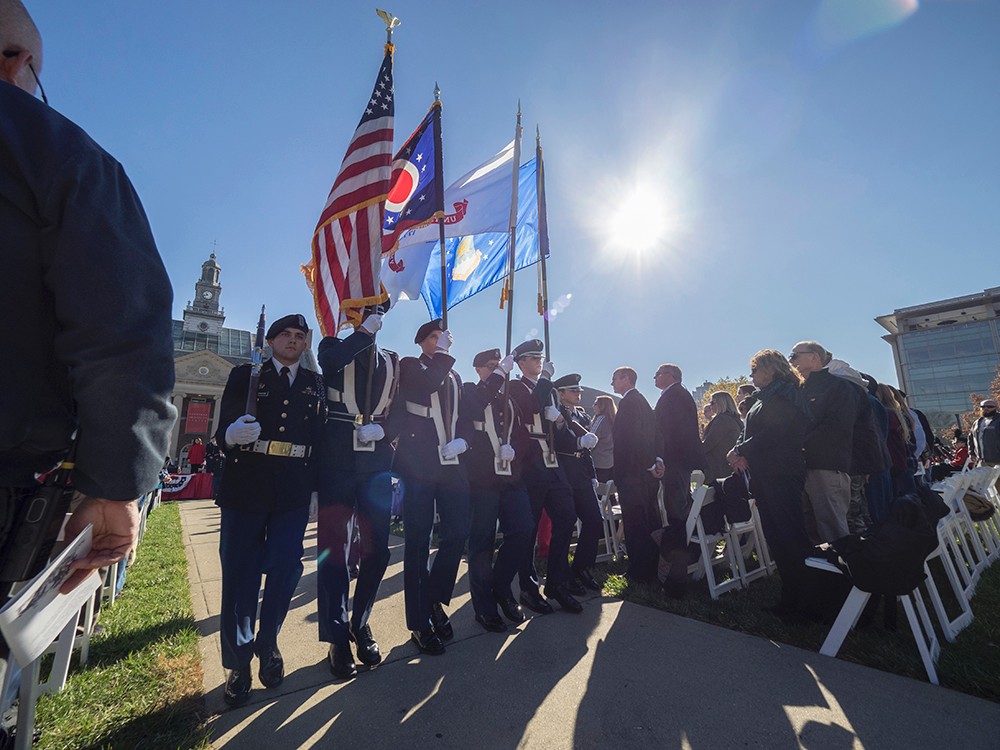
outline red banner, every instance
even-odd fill
[[[187,411],[186,420],[185,433],[190,434],[203,435],[208,433],[211,408],[211,404],[207,402],[189,402]]]

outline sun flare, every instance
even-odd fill
[[[616,195],[609,207],[605,232],[605,248],[612,252],[639,255],[663,249],[676,237],[679,227],[677,206],[668,194],[653,182],[636,182]]]

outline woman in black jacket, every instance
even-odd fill
[[[735,400],[728,392],[719,391],[712,394],[710,402],[714,416],[706,427],[702,441],[705,454],[705,484],[709,484],[717,479],[723,479],[731,473],[727,463],[727,455],[734,446],[740,436],[743,426]]]
[[[750,488],[758,507],[765,537],[783,582],[779,605],[767,609],[782,618],[794,618],[806,610],[805,557],[811,546],[804,528],[802,497],[806,468],[803,453],[803,443],[808,421],[800,406],[800,377],[790,366],[783,354],[775,350],[761,350],[750,361],[752,379],[757,388],[756,401],[748,413],[743,433],[727,459],[732,470],[750,473]]]

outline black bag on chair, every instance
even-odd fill
[[[896,595],[909,594],[924,578],[923,564],[926,558],[938,546],[934,509],[929,510],[925,501],[919,493],[900,496],[892,504],[889,519],[866,533],[849,535],[833,542],[833,547],[846,564],[853,584],[861,590],[877,594]]]

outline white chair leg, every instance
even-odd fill
[[[838,653],[841,646],[847,635],[855,625],[868,600],[871,596],[869,592],[860,591],[857,587],[853,587],[839,613],[820,650],[821,654],[833,657]]]
[[[35,709],[36,703],[41,694],[39,683],[40,671],[40,657],[23,669],[20,679],[17,718],[18,731],[15,739],[14,750],[31,750],[33,744]]]
[[[910,595],[905,595],[900,597],[921,658],[930,682],[935,685],[939,684],[934,665],[939,647],[936,636],[931,628],[929,635],[925,635],[914,611],[914,605]],[[925,619],[925,627],[929,622],[922,600],[919,596],[919,592],[915,591],[918,607],[921,611],[921,619]]]

